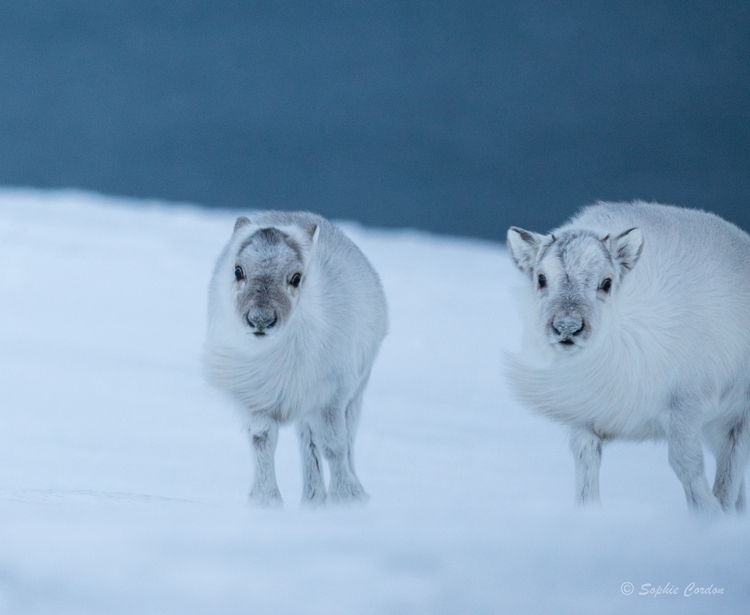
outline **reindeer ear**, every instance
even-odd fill
[[[632,228],[614,237],[608,238],[608,247],[613,260],[620,266],[620,275],[623,276],[635,266],[639,259],[643,249],[644,241],[642,232],[637,228]]]
[[[236,232],[243,227],[251,224],[251,222],[248,218],[244,217],[238,217],[235,223],[233,232]]]
[[[316,246],[320,232],[320,228],[318,224],[313,223],[305,229],[309,237],[310,241],[311,248]]]
[[[300,254],[305,262],[309,262],[317,246],[320,232],[320,226],[314,222],[307,224],[298,224],[276,227],[281,231],[287,235],[286,241],[294,250]]]
[[[533,270],[535,264],[539,249],[545,238],[543,235],[527,231],[517,227],[511,227],[507,234],[507,247],[513,261],[520,271],[525,274],[530,276]]]

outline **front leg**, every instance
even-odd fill
[[[314,436],[329,464],[330,472],[330,483],[328,491],[328,499],[333,502],[365,502],[368,497],[353,470],[350,464],[349,441],[344,408],[338,405],[332,405],[322,411],[320,416],[312,424]]]
[[[249,435],[254,461],[254,478],[249,497],[251,503],[258,506],[282,506],[282,498],[276,481],[274,455],[278,439],[278,424],[270,418],[259,416],[254,416],[249,427]]]
[[[326,500],[326,490],[322,475],[321,461],[319,452],[313,438],[312,430],[310,426],[307,422],[300,421],[297,426],[297,431],[303,468],[303,485],[302,504],[323,504]]]
[[[574,458],[575,467],[576,503],[580,505],[600,505],[599,482],[599,475],[602,452],[602,438],[597,435],[589,428],[572,427],[570,437],[570,445]]]

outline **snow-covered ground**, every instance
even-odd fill
[[[358,473],[372,500],[363,508],[300,509],[300,462],[292,430],[283,430],[276,459],[285,510],[255,510],[245,504],[251,476],[249,448],[236,413],[227,399],[204,384],[200,368],[206,289],[215,258],[231,232],[234,214],[76,193],[0,190],[0,613],[279,614],[522,613],[745,613],[750,603],[750,521],[741,515],[706,521],[688,516],[681,486],[667,465],[665,446],[649,444],[613,444],[605,450],[601,481],[603,509],[585,512],[574,507],[572,465],[564,430],[514,404],[502,377],[502,349],[517,346],[521,337],[513,290],[522,283],[501,245],[417,233],[370,230],[351,224],[342,225],[380,272],[390,304],[391,331],[374,366],[356,446]],[[689,584],[724,589],[722,594],[684,596]],[[677,594],[638,596],[644,586],[678,588]],[[628,581],[635,587],[632,596],[620,591]]]

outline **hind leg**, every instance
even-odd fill
[[[713,493],[719,501],[723,509],[727,511],[732,509],[743,510],[745,505],[744,475],[750,452],[750,428],[749,421],[743,417],[743,419],[735,423],[726,431],[717,447],[716,454],[717,465]]]
[[[572,427],[570,438],[570,446],[574,457],[576,490],[576,503],[583,505],[600,505],[599,484],[599,474],[602,452],[602,439],[592,431],[586,428]]]
[[[736,503],[736,508],[737,512],[744,513],[746,509],[745,488],[745,480],[744,477],[741,483],[739,493]]]
[[[323,504],[326,499],[326,491],[322,475],[320,453],[314,441],[312,429],[309,423],[301,421],[297,424],[297,431],[303,468],[303,485],[302,504]]]
[[[702,413],[701,403],[706,403],[701,397],[685,393],[674,395],[670,403],[666,430],[668,445],[668,457],[670,465],[682,483],[689,508],[694,511],[705,513],[721,512],[721,505],[710,489],[705,472],[701,433]]]
[[[367,383],[367,377],[359,390],[347,405],[345,412],[345,416],[347,439],[347,449],[348,453],[347,460],[351,473],[355,475],[354,462],[354,442],[358,426],[363,400],[364,390]]]

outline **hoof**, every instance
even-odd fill
[[[354,482],[354,484],[342,486],[341,488],[336,489],[332,489],[329,491],[328,500],[334,504],[355,505],[365,505],[369,499],[369,497],[360,484]]]
[[[250,492],[248,500],[251,505],[260,508],[279,508],[283,507],[283,501],[279,491],[267,493],[252,491]]]
[[[323,490],[317,490],[310,493],[303,493],[301,504],[304,506],[313,508],[325,505],[327,498],[326,492]]]

